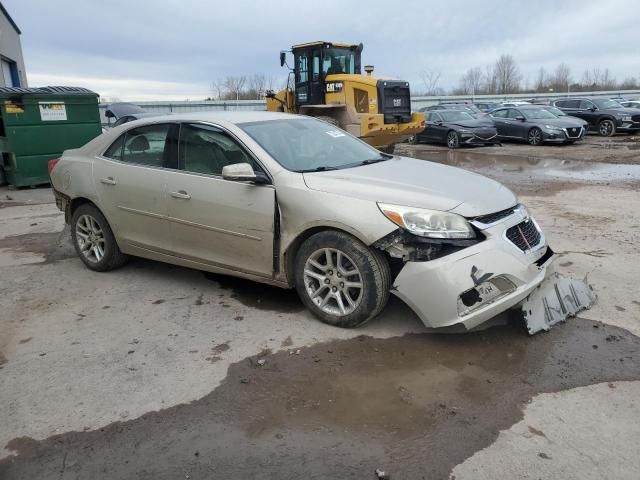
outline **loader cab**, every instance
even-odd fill
[[[362,44],[356,45],[335,44],[327,42],[315,42],[293,46],[292,51],[294,58],[294,64],[293,68],[295,88],[295,106],[325,104],[326,76],[334,74],[361,74],[361,60]],[[285,62],[281,53],[281,65]]]

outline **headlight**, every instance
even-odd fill
[[[545,125],[545,128],[551,130],[561,130],[563,129],[550,125]]]
[[[446,212],[410,207],[401,206],[379,203],[378,206],[383,214],[391,221],[397,225],[413,234],[426,237],[444,239],[466,239],[475,237],[475,233],[471,226],[466,219],[458,215]]]
[[[632,121],[632,117],[629,115],[624,115],[621,117],[622,121],[626,121],[630,122]]]
[[[472,130],[466,129],[461,129],[460,128],[459,133],[472,133]]]

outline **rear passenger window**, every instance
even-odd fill
[[[594,107],[594,104],[592,102],[585,100],[581,100],[579,103],[579,108],[585,110],[589,109]]]
[[[249,163],[256,172],[260,170],[256,163],[233,138],[218,128],[204,125],[196,125],[182,124],[180,131],[180,140],[179,149],[183,167],[185,171],[215,175],[221,175],[224,166],[240,163]]]
[[[571,108],[575,109],[579,108],[580,101],[578,100],[568,100],[564,101],[564,108]]]
[[[118,160],[122,160],[122,152],[124,141],[125,135],[121,135],[105,152],[103,156],[108,158]]]
[[[126,133],[122,159],[124,162],[159,167],[163,167],[167,166],[167,162],[165,158],[165,146],[170,125],[166,124],[160,124],[140,127],[130,130]]]

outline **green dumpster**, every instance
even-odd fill
[[[98,107],[98,94],[83,88],[71,87],[14,88],[4,87],[0,89],[0,167],[6,182],[16,187],[44,184],[49,182],[47,167],[48,160],[59,157],[64,150],[82,146],[102,132]]]

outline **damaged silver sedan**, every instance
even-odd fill
[[[79,149],[66,151],[61,159],[50,163],[52,183],[59,207],[65,212],[79,258],[92,270],[105,271],[120,266],[132,255],[296,289],[303,303],[323,322],[342,327],[357,327],[379,314],[392,292],[409,305],[428,327],[464,326],[468,330],[521,302],[543,281],[553,255],[539,226],[511,191],[495,181],[467,171],[427,161],[384,154],[330,124],[310,117],[263,112],[222,112],[176,115],[138,120],[113,129]]]

